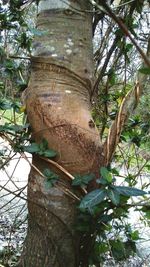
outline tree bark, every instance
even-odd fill
[[[27,114],[31,127],[33,140],[39,143],[44,137],[48,142],[49,148],[56,150],[58,154],[55,161],[73,175],[78,174],[94,173],[98,176],[99,164],[103,165],[104,158],[101,154],[102,149],[98,131],[91,117],[89,96],[93,83],[93,62],[92,39],[92,24],[91,7],[86,0],[77,1],[71,0],[60,1],[62,0],[41,0],[39,7],[39,12],[37,20],[37,28],[43,32],[34,39],[33,48],[34,49],[31,67],[31,75],[29,85],[26,91],[26,98]],[[27,235],[19,267],[68,267],[87,266],[88,258],[83,266],[80,259],[80,247],[82,236],[75,231],[75,226],[77,214],[77,207],[78,202],[66,195],[66,189],[72,191],[70,182],[66,180],[63,173],[54,166],[37,156],[33,156],[33,165],[38,168],[39,172],[32,168],[29,175],[28,190],[28,210],[29,214],[28,229]],[[60,179],[57,185],[52,188],[47,189],[45,186],[46,179],[41,174],[45,168],[49,168],[60,175]]]

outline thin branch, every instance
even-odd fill
[[[41,157],[39,158],[44,159],[42,160],[46,161],[57,168],[59,170],[69,178],[69,180],[73,181],[75,179],[73,175],[72,175],[64,168],[56,162],[47,158]],[[87,191],[83,188],[81,188],[82,193],[87,194]]]
[[[72,192],[68,189],[63,187],[56,184],[54,186],[58,188],[59,190],[63,192],[67,195],[74,199],[79,201],[81,199],[78,197]],[[30,162],[25,154],[26,153],[21,153],[22,156],[29,164],[38,174],[39,172],[39,175],[45,179],[46,178],[44,174],[33,164]],[[43,158],[44,160],[46,159],[44,158]]]
[[[15,193],[19,190],[14,191],[7,189],[9,188],[5,188],[5,187],[0,185],[0,188],[8,192],[8,193],[13,195],[17,198],[19,198],[25,201],[27,201],[27,198],[24,197],[20,195],[23,190],[24,190],[26,186],[20,189],[19,193]]]
[[[31,60],[31,57],[27,57],[15,56],[12,55],[12,57],[10,54],[9,58],[20,59],[27,60]]]
[[[105,72],[108,65],[110,59],[113,53],[116,48],[116,45],[118,41],[120,38],[119,36],[115,36],[117,37],[115,38],[113,43],[108,53],[102,68],[97,79],[95,83],[91,94],[91,99],[92,97],[97,90],[99,84]]]
[[[147,57],[147,56],[139,46],[128,30],[128,29],[121,19],[115,15],[115,14],[107,4],[105,1],[101,0],[99,0],[100,5],[99,5],[93,0],[92,1],[96,7],[100,10],[105,10],[106,14],[111,15],[109,16],[113,18],[113,19],[118,25],[123,32],[130,40],[134,45],[135,46],[137,50],[140,54],[144,61],[147,66],[150,67],[150,62],[148,58]]]
[[[139,74],[138,80],[137,80],[134,88],[130,91],[127,94],[124,98],[122,102],[118,113],[111,127],[110,127],[108,135],[106,140],[104,144],[104,150],[106,157],[106,159],[105,164],[108,165],[111,161],[117,145],[119,142],[120,136],[125,123],[129,117],[134,111],[137,106],[138,103],[141,95],[144,89],[146,75],[142,74]],[[150,39],[149,39],[147,51],[147,57],[149,61],[150,55]]]
[[[108,42],[108,37],[109,39],[110,34],[112,31],[112,25],[113,27],[112,22],[107,29],[101,41],[100,42],[100,46],[96,51],[94,54],[94,60],[99,62],[101,59],[103,53],[105,49]],[[98,63],[97,65],[96,69],[98,67]]]
[[[127,206],[132,207],[144,207],[142,206],[147,207],[149,207],[150,209],[150,205],[149,200],[150,200],[149,198],[146,202],[142,202],[140,201],[136,203],[135,201],[135,203],[127,204]]]
[[[118,8],[129,4],[133,2],[135,2],[135,0],[132,0],[128,1],[124,3],[118,5],[113,8],[113,9],[117,9]]]

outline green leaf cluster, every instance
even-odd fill
[[[90,255],[89,260],[90,264],[98,264],[103,262],[107,254],[111,251],[111,255],[117,262],[125,260],[132,255],[133,256],[136,252],[136,241],[140,239],[140,235],[138,231],[131,228],[130,224],[126,224],[126,219],[129,212],[130,206],[128,203],[130,197],[139,197],[146,196],[147,192],[143,190],[136,188],[128,186],[120,185],[115,184],[116,180],[114,176],[119,176],[119,173],[116,168],[109,169],[111,168],[101,167],[99,173],[101,177],[97,180],[100,187],[90,192],[83,197],[79,205],[79,213],[77,225],[77,230],[87,235],[91,232],[91,235],[96,237],[93,248]],[[149,210],[147,209],[143,210],[149,219]],[[79,181],[82,181],[81,176]]]
[[[43,139],[41,143],[39,144],[38,144],[34,142],[27,146],[25,146],[24,145],[23,150],[29,153],[34,154],[34,153],[41,156],[45,157],[50,158],[56,157],[57,153],[57,152],[53,150],[48,148],[48,143],[46,139]]]
[[[75,178],[72,183],[72,187],[73,186],[88,187],[87,186],[91,180],[92,181],[94,178],[94,174],[87,174],[82,176],[80,175],[76,175],[74,176]]]
[[[51,186],[55,186],[53,185],[58,181],[59,177],[58,175],[49,169],[44,169],[43,173],[46,178],[47,178],[45,184],[45,185],[47,189],[53,187]]]
[[[118,186],[114,184],[115,179],[113,179],[112,174],[106,167],[101,167],[100,172],[101,177],[98,179],[98,183],[101,184],[101,188],[97,189],[94,190],[87,194],[82,200],[80,204],[80,209],[89,209],[90,213],[95,206],[99,204],[105,200],[111,200],[112,204],[116,206],[119,205],[121,196],[129,197],[134,196],[143,196],[148,193],[146,191],[131,187],[127,186]]]

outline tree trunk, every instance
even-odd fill
[[[71,0],[41,0],[39,6],[39,12],[37,20],[37,28],[43,32],[34,39],[33,48],[33,53],[29,86],[26,92],[26,102],[28,119],[30,123],[32,131],[32,139],[39,143],[44,138],[48,141],[49,147],[57,151],[58,155],[54,160],[60,165],[73,175],[77,174],[94,173],[98,176],[99,163],[104,161],[101,155],[101,147],[99,134],[91,117],[89,95],[93,82],[93,62],[92,39],[92,17],[90,12],[91,7],[86,0],[77,1]],[[83,266],[80,262],[80,258],[79,254],[81,238],[80,234],[75,232],[75,225],[77,213],[76,207],[78,202],[65,194],[66,189],[72,190],[70,181],[67,181],[65,175],[52,164],[37,156],[33,156],[33,164],[39,171],[32,167],[29,177],[28,188],[28,206],[29,218],[27,235],[20,264],[21,267],[72,267]],[[60,175],[60,179],[57,185],[48,189],[45,186],[46,179],[41,174],[45,168],[49,168]],[[85,262],[84,267],[87,266]]]

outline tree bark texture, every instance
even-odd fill
[[[55,161],[73,175],[80,174],[94,173],[98,175],[99,166],[103,161],[103,157],[101,154],[101,144],[98,131],[96,128],[91,116],[89,95],[93,82],[93,62],[92,39],[92,17],[90,12],[91,7],[86,0],[77,1],[71,0],[59,1],[61,0],[41,0],[39,6],[39,13],[37,19],[37,28],[42,31],[41,35],[35,37],[33,45],[33,54],[31,68],[31,75],[29,84],[26,94],[27,115],[32,129],[32,137],[38,144],[44,138],[48,141],[49,147],[58,152]],[[79,255],[81,236],[75,232],[75,225],[77,213],[77,202],[65,194],[63,188],[72,190],[70,182],[65,179],[63,174],[56,168],[37,156],[33,156],[33,165],[38,168],[39,172],[32,168],[29,176],[28,189],[28,203],[29,219],[27,235],[20,263],[20,267],[75,267],[82,266]],[[52,188],[46,188],[45,184],[46,180],[40,173],[46,168],[49,168],[60,175],[60,179],[57,185]]]

